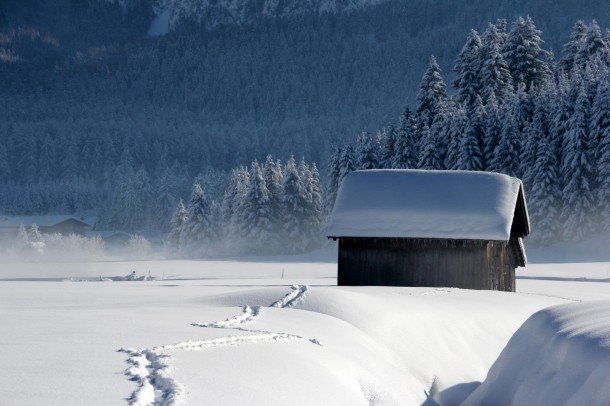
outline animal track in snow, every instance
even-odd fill
[[[170,369],[168,363],[170,356],[164,352],[173,351],[201,351],[209,348],[231,346],[255,343],[301,341],[306,341],[319,346],[323,345],[315,338],[309,339],[289,333],[246,329],[241,326],[254,322],[261,315],[262,307],[258,306],[251,307],[246,305],[242,309],[242,313],[224,320],[210,323],[191,323],[197,327],[231,329],[254,333],[249,335],[228,336],[209,339],[189,341],[155,347],[151,349],[120,349],[119,351],[129,355],[127,362],[130,366],[124,373],[139,385],[127,400],[130,405],[141,406],[150,405],[172,406],[185,404],[186,396],[184,388],[169,376]],[[304,300],[308,290],[307,285],[291,286],[291,291],[282,298],[272,303],[269,307],[284,308],[291,308]]]

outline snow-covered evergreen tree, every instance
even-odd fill
[[[421,140],[421,144],[419,147],[419,161],[416,166],[421,169],[442,169],[446,166],[443,157],[442,152],[439,147],[438,136],[435,130],[441,127],[437,126],[429,130],[425,125],[422,129],[423,137]]]
[[[557,241],[559,233],[559,215],[562,209],[562,205],[560,185],[558,174],[558,167],[556,146],[553,142],[549,133],[541,133],[537,143],[538,147],[538,153],[531,173],[532,179],[531,184],[536,186],[526,187],[525,191],[528,201],[528,210],[532,224],[532,238],[533,242],[543,245],[550,244]]]
[[[502,116],[503,126],[500,134],[500,138],[498,144],[494,150],[494,154],[489,163],[488,170],[509,175],[509,176],[520,177],[521,137],[517,125],[513,106],[509,105],[504,105],[502,111]]]
[[[585,32],[585,36],[580,45],[574,58],[574,64],[581,70],[585,68],[595,55],[602,52],[608,47],[602,36],[600,27],[594,19],[591,24],[587,28]]]
[[[592,108],[592,116],[590,128],[591,137],[597,140],[598,146],[595,150],[595,161],[597,164],[597,202],[602,219],[603,225],[606,230],[610,228],[610,193],[610,77],[601,81]]]
[[[448,115],[448,121],[443,136],[448,139],[448,145],[444,163],[444,167],[449,170],[454,170],[458,169],[458,157],[460,153],[462,135],[464,134],[466,126],[466,114],[463,108],[459,106],[452,106]]]
[[[212,244],[215,240],[215,236],[211,233],[214,227],[210,203],[205,195],[200,183],[196,182],[193,186],[187,209],[188,214],[187,219],[181,231],[180,238],[180,246],[188,253],[195,256],[199,256],[211,253]]]
[[[428,129],[431,128],[439,112],[443,109],[447,99],[446,87],[441,74],[441,70],[434,56],[431,56],[426,70],[421,81],[420,88],[417,97],[416,119],[420,135],[424,133],[424,128]]]
[[[241,237],[240,251],[258,255],[275,253],[278,249],[277,244],[279,239],[277,234],[274,229],[274,214],[270,204],[269,193],[262,171],[258,163],[254,161],[251,166],[250,173],[250,181],[242,205],[240,212],[241,216],[240,220],[244,234]]]
[[[546,143],[551,144],[550,135],[550,122],[548,110],[550,103],[549,96],[552,95],[550,86],[543,86],[537,93],[534,100],[534,111],[533,120],[528,124],[524,130],[523,139],[523,146],[521,160],[521,172],[523,176],[522,180],[527,190],[532,190],[535,184],[534,181],[537,169],[536,163],[541,152],[539,143],[542,138],[545,138]],[[554,168],[556,173],[558,168]],[[555,158],[553,162],[557,163]]]
[[[560,67],[565,74],[570,75],[574,65],[576,57],[582,47],[587,35],[587,27],[583,20],[579,20],[575,23],[568,42],[563,46],[562,57],[559,62]]]
[[[394,124],[392,124],[388,127],[384,128],[377,134],[378,154],[378,168],[392,168],[394,158],[396,154],[397,136],[398,132]]]
[[[462,104],[467,111],[470,111],[474,106],[477,96],[480,94],[482,86],[482,79],[481,75],[482,69],[482,62],[480,58],[481,46],[481,40],[478,34],[475,30],[471,30],[469,34],[466,42],[458,56],[456,63],[453,69],[456,75],[453,85],[456,90],[454,97],[458,102]]]
[[[271,155],[268,155],[263,170],[263,175],[269,195],[269,202],[273,232],[279,236],[282,236],[282,198],[283,194],[282,177],[283,179],[281,162],[278,160],[275,162]]]
[[[284,192],[283,199],[283,218],[285,234],[285,248],[288,253],[293,253],[297,252],[307,245],[307,239],[300,230],[303,223],[304,215],[303,209],[307,203],[307,192],[303,186],[303,183],[299,175],[293,156],[286,162],[283,181],[283,188]]]
[[[305,191],[306,200],[303,210],[303,222],[301,229],[306,239],[307,243],[306,249],[313,249],[319,247],[322,240],[322,197],[319,172],[315,164],[312,164],[311,169],[302,162],[299,172]]]
[[[541,48],[542,42],[541,33],[536,27],[530,16],[526,18],[519,17],[513,24],[504,45],[502,53],[510,69],[514,84],[524,83],[527,90],[534,86],[539,86],[547,77],[551,75],[551,71],[546,61],[549,56],[549,52]]]
[[[479,56],[479,60],[481,83],[480,95],[485,106],[493,96],[499,103],[507,100],[513,91],[513,83],[512,78],[508,64],[502,54],[502,50],[506,35],[500,27],[499,23],[489,25],[483,36]]]
[[[153,196],[154,202],[151,209],[153,226],[157,231],[167,232],[172,226],[167,221],[176,205],[176,200],[179,192],[177,179],[173,169],[164,162],[159,165],[157,177],[154,187],[155,192]]]
[[[594,197],[590,186],[592,178],[593,168],[589,143],[589,120],[590,106],[587,95],[582,86],[574,108],[574,112],[568,121],[564,144],[564,159],[561,166],[564,187],[562,193],[564,199],[562,216],[564,227],[564,236],[570,239],[583,239],[590,235],[595,229],[596,221],[594,217]]]
[[[240,222],[242,205],[246,192],[249,186],[249,172],[244,166],[233,170],[228,187],[224,195],[221,213],[222,234],[230,246],[233,241],[238,241],[243,232],[242,227]]]
[[[188,217],[188,213],[181,198],[170,221],[170,225],[171,229],[165,241],[165,245],[168,256],[174,256],[179,253],[180,249],[180,237],[183,229],[186,223]]]
[[[418,159],[416,131],[413,114],[409,106],[406,106],[402,114],[396,136],[396,142],[394,150],[394,157],[392,158],[391,165],[392,168],[402,169],[417,168]]]
[[[339,177],[338,184],[340,189],[341,182],[346,175],[352,171],[356,170],[356,166],[355,161],[353,148],[350,144],[346,144],[341,150],[339,162]]]
[[[326,216],[330,215],[334,207],[334,203],[336,198],[339,185],[340,165],[339,167],[341,150],[339,147],[336,146],[332,149],[327,166],[328,182],[326,188],[324,207],[324,211]]]
[[[499,107],[495,95],[492,94],[489,99],[485,107],[484,141],[484,147],[483,152],[485,168],[486,171],[490,167],[490,163],[494,156],[495,148],[498,146],[501,135],[502,125],[502,121],[499,115]]]
[[[27,233],[25,225],[21,223],[18,228],[17,237],[16,235],[15,245],[18,250],[24,250],[28,248],[29,244],[29,240],[28,233]]]
[[[365,132],[358,136],[356,141],[355,158],[355,165],[358,170],[375,169],[379,167],[378,150],[378,145],[374,137],[369,133]]]
[[[472,108],[472,113],[468,116],[465,127],[460,140],[459,153],[457,157],[457,169],[475,171],[482,170],[484,166],[482,149],[483,145],[483,138],[484,110],[480,96],[476,96],[475,104]]]

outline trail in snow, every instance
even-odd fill
[[[210,323],[192,323],[191,326],[210,328],[234,328],[246,324],[253,322],[260,314],[262,310],[261,306],[257,306],[251,307],[247,305],[243,307],[242,314],[229,318],[223,321],[218,321]]]
[[[317,345],[321,345],[316,339],[308,340],[300,336],[286,333],[280,333],[261,331],[256,331],[255,334],[250,335],[232,336],[228,336],[205,340],[189,341],[158,347],[152,350],[157,351],[170,351],[174,350],[197,351],[215,347],[233,346],[237,345],[253,343],[276,342],[299,341],[309,341]]]
[[[130,355],[127,361],[130,366],[124,373],[139,384],[138,388],[134,391],[128,399],[130,405],[138,406],[159,405],[181,405],[185,403],[186,398],[184,389],[169,375],[170,369],[167,361],[170,357],[155,350],[144,349],[140,350],[123,348],[118,351]]]
[[[191,325],[197,327],[231,329],[249,332],[254,334],[248,335],[230,336],[208,339],[183,342],[155,347],[151,349],[120,349],[119,351],[129,355],[127,362],[130,366],[125,373],[130,379],[138,383],[138,387],[127,400],[130,405],[139,406],[173,406],[183,405],[186,400],[186,392],[182,386],[169,376],[170,369],[168,363],[170,356],[163,352],[174,351],[201,351],[209,348],[231,346],[255,343],[285,342],[292,341],[306,341],[319,346],[323,346],[316,338],[308,339],[297,335],[281,332],[274,332],[258,330],[248,330],[241,326],[255,322],[262,312],[262,306],[247,306],[242,307],[242,313],[222,321],[207,323],[192,323]],[[269,307],[282,308],[291,308],[304,300],[308,290],[307,285],[291,286],[291,291],[282,298],[272,303]]]
[[[287,294],[281,299],[271,304],[269,307],[282,308],[291,308],[302,302],[304,300],[309,289],[307,285],[300,285],[298,286],[294,285],[291,287],[292,291]]]

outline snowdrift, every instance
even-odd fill
[[[490,370],[486,379],[467,399],[462,405],[610,405],[610,386],[607,381],[610,376],[610,301],[596,301],[555,306],[539,311],[531,316],[514,335]]]

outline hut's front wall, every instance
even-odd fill
[[[455,287],[461,288],[514,291],[515,286],[514,277],[515,265],[506,243],[500,242],[463,240],[427,240],[392,238],[339,238],[338,285],[363,286],[363,285],[400,286]]]

